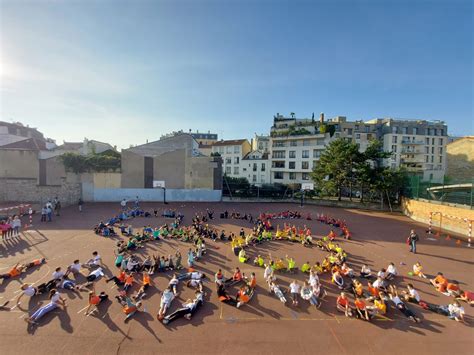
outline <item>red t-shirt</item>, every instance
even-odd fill
[[[337,299],[337,304],[342,305],[340,306],[346,307],[348,304],[348,299],[346,298],[342,298],[340,295]]]

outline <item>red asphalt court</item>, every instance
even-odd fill
[[[68,303],[65,311],[55,310],[42,318],[38,327],[29,328],[22,318],[47,301],[45,295],[28,300],[25,296],[21,304],[10,311],[0,311],[0,354],[139,354],[156,353],[179,354],[318,354],[472,354],[474,350],[473,323],[474,309],[463,302],[469,325],[459,323],[411,304],[410,308],[420,316],[423,322],[417,325],[392,308],[385,319],[376,319],[371,322],[346,318],[335,310],[335,297],[338,291],[328,280],[328,274],[320,277],[329,294],[319,311],[300,300],[299,307],[285,306],[268,290],[263,278],[263,270],[248,264],[240,264],[227,243],[206,241],[208,252],[195,266],[212,279],[205,283],[205,304],[190,321],[181,318],[167,326],[156,320],[161,292],[168,283],[172,273],[156,273],[152,278],[154,286],[144,299],[144,310],[126,323],[120,306],[115,300],[116,288],[102,277],[96,284],[96,291],[107,291],[112,301],[101,306],[99,314],[84,316],[84,310],[87,305],[87,293],[62,292]],[[243,227],[248,230],[252,227],[248,221],[218,218],[223,210],[253,213],[254,218],[260,212],[279,212],[290,209],[300,211],[303,215],[323,213],[346,221],[353,235],[353,240],[340,242],[348,254],[348,262],[357,272],[365,262],[374,272],[394,261],[402,277],[397,280],[399,290],[411,281],[425,301],[445,305],[450,303],[451,298],[437,292],[426,280],[407,275],[414,263],[420,260],[426,274],[434,275],[441,270],[449,280],[458,280],[462,289],[474,291],[473,249],[442,238],[428,237],[425,233],[426,228],[399,214],[309,206],[300,207],[296,204],[236,203],[171,203],[167,206],[185,214],[183,225],[189,225],[194,213],[212,209],[216,218],[209,224],[236,233]],[[101,220],[105,221],[120,210],[120,203],[84,204],[84,211],[81,215],[74,206],[66,208],[50,223],[39,223],[39,216],[35,216],[33,228],[25,231],[21,239],[0,244],[0,274],[18,262],[27,262],[40,257],[48,258],[47,264],[27,272],[19,279],[4,280],[0,285],[0,304],[11,299],[10,306],[14,306],[21,281],[38,284],[48,281],[57,265],[66,268],[76,257],[84,263],[96,249],[107,266],[106,275],[117,274],[113,252],[117,239],[107,239],[94,234],[92,227]],[[248,304],[238,309],[218,302],[212,276],[220,267],[229,275],[236,265],[248,274],[256,271],[258,283],[256,294]],[[248,256],[271,253],[275,257],[289,255],[295,258],[298,266],[308,260],[312,264],[323,259],[325,253],[316,248],[307,248],[287,242],[268,242],[248,250]],[[183,264],[190,244],[167,240],[147,243],[137,253],[167,255],[179,249],[183,255]],[[288,222],[297,226],[307,225],[318,236],[327,235],[331,227],[313,220],[272,220],[274,226]],[[130,220],[135,230],[149,224],[154,227],[173,220],[150,217]],[[417,255],[409,253],[405,240],[412,227],[421,237]],[[194,293],[181,283],[179,299],[174,301],[171,312]],[[302,281],[306,277],[300,272],[295,275],[278,274],[279,282],[287,286],[293,277]],[[161,203],[141,205],[147,210],[157,207],[161,211],[165,208]]]

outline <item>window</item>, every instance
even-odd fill
[[[440,135],[443,136],[444,134],[444,129],[440,129]]]
[[[273,158],[277,158],[280,159],[285,158],[285,151],[273,151]]]
[[[395,136],[392,136],[392,143],[397,143],[397,138],[399,137]]]
[[[313,150],[313,158],[319,158],[321,154],[321,150],[315,150],[317,149]]]
[[[324,145],[324,138],[319,138],[321,139],[317,139],[316,144],[319,145]]]
[[[367,140],[371,140],[373,137],[373,135],[369,133],[368,135],[367,133]]]
[[[230,153],[228,154],[232,153],[232,146],[227,146],[226,149],[226,153]]]
[[[257,171],[257,163],[253,163],[253,171]]]
[[[310,140],[303,140],[303,146],[310,146],[311,144],[310,145]]]
[[[434,154],[434,147],[431,147],[431,154]]]
[[[443,145],[444,141],[443,143],[443,138],[439,138],[439,145]]]
[[[439,147],[439,154],[443,154],[443,148],[441,147]]]
[[[240,153],[240,146],[234,146],[234,153]]]
[[[226,158],[225,163],[227,164],[231,164],[232,163],[232,159],[230,158]]]
[[[443,158],[442,160],[442,158],[444,157],[440,156],[439,157],[439,163],[442,163]]]
[[[429,145],[430,139],[428,138],[425,139],[425,144],[428,145]]]
[[[361,136],[360,133],[357,133],[356,135],[356,139],[360,139]]]
[[[296,151],[289,151],[289,158],[296,158]]]
[[[252,182],[256,182],[257,180],[257,176],[255,175],[253,175],[252,180]]]
[[[408,134],[408,128],[407,127],[403,127],[402,129],[402,133],[404,134]]]
[[[224,147],[220,146],[218,149],[218,152],[222,155],[224,152]]]
[[[309,162],[307,161],[303,161],[302,164],[302,169],[309,169]]]
[[[274,172],[274,179],[279,180],[283,179],[283,172]]]
[[[435,162],[434,161],[434,157],[432,154],[431,159],[431,163]]]
[[[430,144],[434,145],[435,143],[435,138],[432,138],[432,143]]]
[[[425,154],[429,154],[429,147],[425,147]]]
[[[355,125],[354,129],[355,131],[359,131],[359,125]]]
[[[285,161],[273,161],[272,167],[275,168],[285,168]]]
[[[239,164],[239,157],[234,157],[234,164]]]
[[[285,147],[286,145],[284,141],[273,141],[273,147]]]
[[[289,145],[292,146],[297,146],[297,141],[293,140],[289,142]]]
[[[309,174],[307,173],[303,173],[302,176],[302,180],[309,180]]]
[[[238,175],[239,173],[239,167],[235,166],[237,167],[234,167],[234,175]]]
[[[429,155],[426,155],[425,160],[426,163],[430,162],[429,161]]]
[[[417,135],[418,133],[418,129],[419,128],[415,127],[413,129],[413,135]]]
[[[433,136],[434,134],[436,136],[438,132],[438,131],[435,127],[434,132]]]
[[[317,162],[319,162],[315,160],[314,162],[313,160],[313,169],[317,166]]]
[[[392,134],[397,134],[398,132],[398,128],[396,127],[392,127]]]
[[[296,178],[296,173],[294,172],[290,172],[289,175],[289,180],[295,180]]]
[[[261,163],[261,171],[265,171],[266,169],[265,165],[267,165],[265,163]]]
[[[340,133],[338,132],[336,132],[335,135],[336,138],[339,138],[340,137]]]
[[[245,168],[243,168],[243,171],[246,172],[248,170]]]
[[[309,158],[309,150],[303,150],[302,153],[302,158]]]
[[[261,175],[261,183],[265,183],[265,175]]]
[[[347,129],[347,133],[348,135],[352,135],[353,134],[353,130],[354,129],[351,128]]]
[[[365,132],[368,133],[370,132],[370,126],[365,126]]]
[[[289,169],[295,169],[295,162],[294,161],[290,161],[289,164]]]
[[[397,152],[397,146],[396,145],[392,145],[392,152]]]
[[[231,174],[231,167],[230,166],[226,166],[225,170],[225,174],[227,175]]]

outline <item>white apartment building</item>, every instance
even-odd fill
[[[251,145],[247,139],[243,139],[239,140],[222,140],[217,142],[212,145],[212,153],[218,153],[222,157],[223,163],[223,172],[226,176],[235,177],[242,177],[241,172],[241,164],[242,160],[251,150]]]
[[[390,119],[373,120],[382,125],[382,137],[384,150],[393,152],[392,157],[384,161],[384,165],[392,168],[403,167],[412,175],[416,175],[427,181],[442,182],[446,171],[447,150],[446,147],[448,143],[447,126],[442,121],[414,121]]]
[[[357,144],[361,152],[365,151],[371,140],[378,139],[382,141],[384,150],[393,152],[393,156],[383,161],[384,165],[392,168],[405,167],[410,174],[420,176],[425,180],[442,181],[446,168],[447,125],[440,121],[409,120],[386,118],[367,121],[347,121],[346,117],[340,116],[325,121],[322,113],[319,120],[291,118],[276,114],[270,136],[271,183],[300,184],[310,180],[310,173],[316,165],[321,154],[332,140],[342,138]]]
[[[256,185],[269,184],[271,179],[270,178],[270,166],[269,153],[262,152],[258,150],[255,150],[250,152],[242,159],[240,169],[240,176],[247,178],[250,184]]]

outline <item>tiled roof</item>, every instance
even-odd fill
[[[38,151],[41,150],[47,150],[45,142],[34,138],[30,138],[19,141],[18,141],[4,145],[0,147],[2,149],[15,149],[34,150]]]
[[[224,140],[211,144],[214,146],[220,146],[237,145],[241,145],[245,142],[247,141],[248,143],[247,139],[241,139],[239,140]]]

